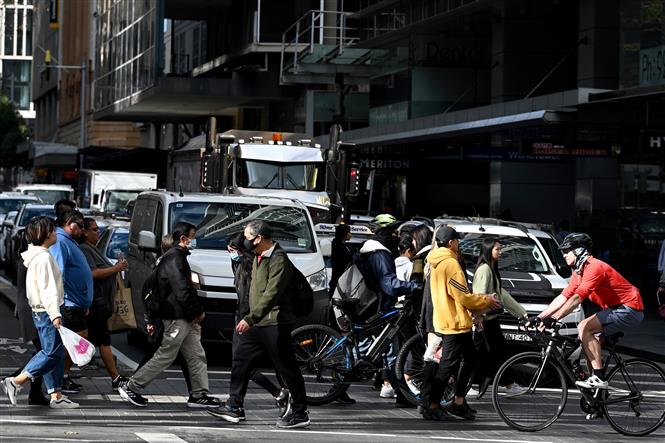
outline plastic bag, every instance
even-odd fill
[[[79,366],[84,366],[90,362],[95,352],[95,348],[93,344],[83,337],[63,326],[61,326],[58,330],[65,348],[69,354],[72,361]]]

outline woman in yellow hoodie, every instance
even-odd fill
[[[452,227],[446,226],[437,230],[435,236],[438,247],[432,250],[426,258],[431,268],[430,285],[433,309],[433,323],[435,332],[443,337],[442,345],[443,351],[439,366],[426,365],[423,375],[422,397],[423,401],[423,418],[430,420],[450,420],[450,414],[470,420],[474,419],[475,415],[465,400],[467,386],[475,365],[475,349],[471,332],[473,324],[471,311],[481,311],[500,308],[500,303],[495,296],[474,294],[469,291],[465,274],[458,260],[460,235]],[[452,375],[456,377],[455,399],[445,410],[441,409],[440,404],[445,387]]]

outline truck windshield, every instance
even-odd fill
[[[548,268],[544,254],[538,246],[531,238],[525,237],[501,236],[497,239],[502,246],[502,255],[498,263],[500,271],[541,273],[548,272]],[[459,246],[466,267],[469,271],[475,269],[481,248],[481,244],[483,240],[487,235],[481,234],[470,233],[463,236]]]
[[[127,208],[127,204],[131,201],[135,200],[141,191],[108,191],[108,200],[105,208],[104,208],[106,212],[119,212],[123,213],[128,212]]]
[[[238,186],[252,188],[275,189],[284,189],[304,191],[322,191],[324,186],[323,181],[323,163],[294,163],[282,164],[251,160],[241,160],[237,181]]]
[[[255,219],[266,220],[273,229],[273,237],[288,253],[311,253],[316,252],[313,233],[306,212],[300,208],[266,205],[213,202],[180,202],[171,204],[169,210],[169,227],[171,231],[176,223],[183,221],[193,224],[196,228],[197,249],[204,249],[227,250],[227,239],[234,234],[243,230],[246,224]]]

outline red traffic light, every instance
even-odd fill
[[[353,167],[350,171],[350,176],[352,177],[356,177],[358,174],[358,170],[354,168]]]

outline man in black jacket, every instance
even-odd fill
[[[205,315],[196,295],[196,291],[191,281],[191,269],[186,259],[194,245],[195,235],[195,226],[181,221],[175,227],[172,233],[174,246],[164,254],[158,271],[159,293],[162,299],[157,317],[162,319],[164,328],[162,343],[152,358],[131,377],[128,382],[121,384],[118,390],[122,398],[135,406],[146,407],[148,401],[137,392],[146,386],[173,363],[179,351],[183,353],[189,369],[191,380],[191,390],[187,406],[192,408],[218,406],[221,402],[209,396],[206,354],[201,344],[201,324]]]

